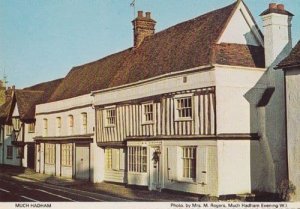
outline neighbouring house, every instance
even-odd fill
[[[62,81],[55,90],[47,102],[36,106],[36,133],[35,140],[37,148],[36,155],[36,172],[57,176],[73,178],[95,182],[99,182],[101,171],[101,164],[99,163],[101,156],[95,141],[95,112],[90,94],[91,91],[100,88],[97,84],[97,80],[104,79],[105,75],[97,74],[93,77],[87,77],[86,73],[77,69],[81,67],[74,67]],[[73,77],[79,73],[80,77]]]
[[[12,165],[33,168],[35,167],[35,143],[33,139],[35,135],[35,106],[46,101],[58,84],[60,83],[61,79],[38,84],[34,86],[22,89],[9,89],[7,98],[5,103],[0,107],[1,111],[0,118],[3,129],[2,136],[3,142],[1,147],[3,158],[2,164]]]
[[[300,131],[298,125],[299,125],[300,115],[299,108],[300,110],[300,97],[299,93],[300,73],[300,40],[292,51],[288,57],[281,62],[276,68],[283,69],[285,77],[285,102],[286,106],[287,136],[287,142],[288,164],[288,172],[289,180],[295,185],[296,189],[296,193],[292,197],[292,201],[300,201],[300,157],[299,153],[300,149],[300,140],[299,142]]]
[[[285,127],[285,115],[283,98],[284,92],[283,73],[273,69],[292,50],[291,29],[292,14],[285,9],[284,5],[272,3],[261,15],[264,29],[264,37],[248,8],[243,1],[236,1],[232,5],[213,11],[159,32],[155,34],[155,22],[147,11],[145,17],[142,11],[138,12],[137,18],[133,20],[134,34],[134,47],[93,62],[74,68],[70,74],[70,82],[61,84],[59,98],[70,97],[74,94],[73,85],[80,91],[93,84],[96,90],[92,92],[96,115],[96,141],[99,148],[96,154],[101,160],[98,164],[102,180],[107,181],[146,186],[151,190],[167,189],[218,196],[222,195],[250,193],[258,191],[275,192],[281,181],[287,178]],[[76,84],[81,80],[79,88]]]

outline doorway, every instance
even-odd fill
[[[161,171],[160,167],[161,163],[161,150],[159,146],[153,146],[155,147],[150,147],[150,185],[150,190],[156,190],[160,191],[161,189],[160,175]]]
[[[76,179],[85,180],[89,180],[90,174],[90,151],[89,144],[85,145],[76,145],[76,155],[75,153],[76,158],[75,160],[76,166],[75,175]]]
[[[27,167],[33,169],[34,169],[35,161],[35,145],[31,143],[29,144],[27,144]]]

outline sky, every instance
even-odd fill
[[[134,16],[134,11],[130,4],[133,0],[49,0],[45,1],[39,0],[0,0],[0,80],[6,75],[9,86],[14,85],[18,88],[27,87],[39,83],[65,77],[72,67],[84,64],[101,58],[133,46],[133,30],[131,22]],[[205,13],[229,5],[236,0],[136,0],[135,10],[151,11],[153,19],[157,20],[156,32],[201,15]],[[286,9],[294,14],[292,25],[292,36],[294,45],[300,38],[300,0],[244,0],[262,31],[260,13],[267,9],[269,3],[281,3],[285,4]]]

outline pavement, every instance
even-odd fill
[[[127,186],[123,184],[110,183],[106,182],[98,183],[93,183],[60,177],[37,173],[34,170],[30,169],[4,165],[0,165],[0,201],[26,201],[26,196],[28,201],[33,200],[40,201],[147,201],[166,202],[183,201],[187,202],[192,201],[198,201],[199,197],[200,196],[170,191],[149,191],[146,187]],[[30,193],[25,191],[30,189]],[[43,196],[39,194],[43,192]]]
[[[185,202],[208,201],[265,201],[263,202],[270,201],[281,201],[276,194],[263,193],[234,196],[227,196],[218,198],[198,195],[167,190],[157,191],[149,191],[146,187],[132,186],[121,184],[105,182],[99,183],[94,183],[61,177],[54,176],[38,173],[31,169],[5,165],[0,165],[0,201],[26,201],[26,196],[28,201],[50,201],[132,201],[155,202]],[[30,189],[30,193],[26,191]]]

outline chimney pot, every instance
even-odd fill
[[[278,10],[283,11],[285,10],[284,5],[282,4],[278,4],[277,7]]]
[[[138,11],[138,17],[136,18],[132,21],[134,33],[134,47],[137,48],[142,43],[145,38],[154,34],[155,32],[155,26],[156,22],[155,21],[151,19],[151,13],[149,12],[145,12],[145,18],[143,15],[143,11]]]
[[[149,19],[151,19],[151,12],[146,12],[145,15],[146,13],[146,18]]]
[[[138,11],[138,17],[141,18],[143,17],[143,11]]]
[[[269,5],[269,9],[277,9],[277,4],[275,3],[270,3]]]

